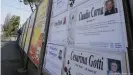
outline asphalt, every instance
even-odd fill
[[[23,62],[21,58],[22,57],[19,49],[17,46],[16,42],[14,41],[3,41],[5,42],[0,42],[2,43],[1,52],[1,75],[18,75],[17,70],[18,69],[22,67],[23,65],[23,63],[21,62]]]
[[[24,63],[25,55],[24,57],[23,53],[17,45],[18,44],[14,41],[2,41],[1,44],[1,75],[37,75],[37,69],[33,63],[29,60],[28,65],[27,74],[18,73],[18,70],[24,67]]]

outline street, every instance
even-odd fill
[[[17,73],[17,69],[22,67],[22,63],[20,50],[17,50],[19,49],[15,46],[17,46],[16,42],[12,41],[4,41],[6,42],[1,42],[2,46],[0,47],[2,47],[1,50],[1,69],[2,67],[1,71],[1,75],[19,75]]]

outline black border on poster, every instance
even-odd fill
[[[40,54],[41,52],[40,57],[39,66],[38,71],[38,75],[41,75],[45,73],[43,72],[42,71],[43,67],[43,63],[46,49],[48,36],[49,28],[50,21],[52,8],[52,4],[53,0],[49,0],[48,5],[48,6],[47,10],[46,15],[47,13],[45,26],[43,38],[42,48]]]
[[[26,70],[28,67],[28,63],[30,59],[31,61],[35,66],[37,69],[38,67],[38,65],[34,63],[33,59],[30,57],[29,53],[31,45],[32,38],[34,31],[36,20],[37,15],[39,6],[41,4],[42,0],[39,2],[39,5],[36,5],[36,11],[35,15],[34,20],[32,31],[30,39],[30,41],[28,49],[27,56],[26,60],[27,60],[25,67]]]
[[[26,40],[28,32],[28,29],[30,25],[31,15],[27,21],[28,21],[28,26],[26,30],[26,35],[24,40],[24,44],[22,49],[24,50],[25,54],[27,54],[24,49],[25,47]]]
[[[38,65],[33,62],[33,59],[29,55],[27,55],[28,57],[27,60],[28,60],[28,58],[30,59],[32,62],[37,68],[39,72],[39,67],[40,67],[40,61],[42,61],[41,58],[42,55],[41,54],[39,59],[39,64]],[[36,18],[38,12],[38,9],[40,5],[43,0],[42,0],[39,2],[39,5],[38,4],[36,9],[35,20],[34,20],[34,26],[35,26]],[[28,53],[29,53],[30,47],[31,46],[31,40],[32,40],[32,37],[30,38],[30,44],[28,48]],[[41,49],[41,52],[40,52],[42,54],[43,49],[42,49],[43,48],[43,44]],[[32,31],[32,36],[33,36],[34,27],[33,27],[33,29],[32,29],[33,31]],[[24,67],[27,68],[28,65],[28,61],[27,61],[27,65]],[[47,26],[45,22],[45,28]],[[47,22],[47,17],[46,17],[46,22]],[[48,11],[48,8],[45,10]],[[46,34],[45,31],[44,34]],[[48,3],[49,4],[49,2]],[[47,16],[49,16],[47,15]],[[47,14],[48,14],[48,13]],[[45,29],[46,29],[46,28]]]
[[[36,17],[35,19],[37,12],[37,10],[34,10],[33,13],[35,12],[35,17],[34,18],[33,25],[30,38],[28,49],[26,56],[25,61],[24,69],[26,70],[28,67],[28,63],[30,59],[28,55],[29,53],[30,46],[32,37],[33,36],[33,32],[35,24]],[[31,59],[31,61],[32,61],[32,60]]]
[[[27,54],[25,53],[24,48],[25,47],[25,41],[26,41],[27,33],[28,33],[28,29],[30,25],[30,20],[31,20],[31,14],[30,17],[26,21],[25,23],[27,23],[29,20],[28,27],[26,28],[26,26],[27,24],[25,24],[25,27],[24,27],[24,33],[26,32],[26,36],[25,36],[25,39],[24,39],[24,34],[23,34],[22,41],[21,41],[21,45],[22,45],[23,41],[24,40],[24,46],[19,48],[21,48],[22,59],[23,59],[23,68],[18,69],[18,72],[19,72],[19,70],[25,71],[24,72],[27,71],[27,68],[28,68],[28,62],[29,62],[29,60],[27,55],[28,55],[29,47],[28,48]],[[32,28],[31,36],[30,36],[30,41],[32,36],[33,28]],[[34,27],[34,23],[33,23],[33,27]],[[33,14],[33,11],[32,14]],[[35,13],[36,16],[36,13]],[[35,20],[35,17],[34,20]],[[34,11],[35,12],[35,11]],[[34,21],[33,21],[34,22]],[[27,30],[26,29],[27,29]],[[30,43],[30,42],[29,42]],[[25,60],[24,60],[25,59]]]
[[[27,36],[29,25],[31,17],[31,15],[27,20],[26,26],[27,25],[28,25],[27,28],[25,27],[26,32],[24,33],[26,34],[25,39],[23,36],[24,42],[24,46],[23,44],[22,50],[24,50],[25,44]],[[24,52],[25,52],[26,51],[24,51]]]
[[[31,45],[32,38],[34,31],[35,24],[38,11],[38,6],[37,4],[36,9],[34,20],[33,22],[35,22],[33,24],[32,31],[29,44],[27,55],[25,68],[28,68],[28,63],[30,59],[34,65],[38,68],[38,66],[34,63],[32,59],[29,55],[29,53]]]
[[[52,6],[53,4],[52,4],[53,0],[49,0],[50,2],[49,1],[48,20],[47,21],[48,23],[47,23],[48,24],[47,26],[46,29],[48,29],[46,30],[46,37],[44,38],[43,48],[42,49],[44,49],[44,50],[42,50],[43,51],[41,55],[41,63],[40,64],[41,67],[40,67],[40,71],[38,75],[51,75],[51,73],[46,68],[42,66],[44,65],[45,51],[46,51],[46,47],[47,47],[48,41],[47,40],[48,39],[49,30],[50,28],[49,28],[49,25],[50,25],[50,19],[54,17],[51,16]],[[66,47],[65,47],[64,58],[65,58],[65,53],[66,53]],[[57,44],[49,43],[49,44],[57,45]],[[64,46],[64,45],[59,45],[59,46]],[[64,64],[64,61],[63,61],[63,64]],[[63,13],[67,11],[65,11]],[[62,13],[61,13],[62,14]],[[55,16],[54,16],[55,17]]]
[[[38,9],[40,5],[43,0],[42,0],[38,3],[40,4],[36,6],[36,12],[34,22],[34,26],[32,30],[32,35],[30,39],[30,44],[28,48],[28,52],[27,57],[28,55],[29,60],[31,60],[33,64],[34,64],[37,69],[38,69],[38,65],[34,63],[34,62],[30,55],[29,54],[31,44],[32,38],[33,35],[36,22],[37,12],[38,14]],[[28,67],[28,63],[27,61],[27,65]]]
[[[22,32],[23,36],[21,34],[22,37],[20,38],[22,38],[20,47],[22,50],[22,45],[24,38],[24,33],[25,33],[27,20],[26,21],[23,25],[23,32],[22,30],[23,34]]]
[[[23,36],[22,36],[24,29],[25,26],[23,25],[26,23],[24,23],[21,28],[22,28],[21,33],[19,40],[19,44],[18,42],[19,46],[20,49],[21,45],[21,44]]]
[[[29,48],[31,40],[33,34],[34,24],[36,14],[36,10],[34,10],[31,15],[31,16],[30,15],[29,27],[28,27],[29,29],[31,20],[32,17],[30,17],[33,16],[34,12],[35,13],[33,23],[31,34],[29,44],[27,54],[28,55]],[[27,30],[27,34],[26,37],[27,38],[28,33],[28,29]],[[24,43],[24,47],[25,49],[25,45]],[[26,43],[26,39],[25,40]]]
[[[22,46],[24,38],[24,34],[26,29],[26,25],[27,21],[25,21],[25,24],[24,22],[23,27],[21,35],[20,43],[19,47],[21,55],[21,59],[24,59],[24,49],[23,51]],[[24,62],[23,63],[24,65]]]
[[[26,21],[23,25],[23,27],[21,37],[20,43],[21,43],[19,46],[21,49],[22,52],[22,43],[23,39],[26,26]]]
[[[26,41],[27,33],[28,32],[28,28],[29,28],[29,22],[28,21],[30,21],[31,16],[29,16],[29,18],[26,21],[26,22],[24,23],[25,27],[24,27],[24,32],[23,32],[22,40],[21,40],[21,47],[20,46],[21,54],[22,54],[22,59],[24,59],[24,57],[26,56],[26,54],[24,50],[24,47],[25,47],[25,41]],[[24,35],[26,33],[26,35],[24,39]],[[26,28],[26,26],[28,27]],[[28,23],[28,24],[27,23]],[[28,25],[28,26],[27,25]],[[22,45],[23,44],[23,45]]]
[[[128,47],[127,46],[128,53],[129,65],[130,73],[133,73],[133,63],[132,65],[133,61],[132,57],[133,59],[133,34],[132,36],[133,32],[132,33],[133,29],[131,25],[133,25],[133,24],[132,20],[133,22],[132,17],[130,5],[130,1],[128,0],[122,0],[123,2],[124,14],[126,26],[127,33]],[[126,65],[128,66],[128,64]],[[127,67],[127,68],[128,68],[129,67]]]

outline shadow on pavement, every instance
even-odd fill
[[[17,70],[24,67],[25,58],[26,58],[24,51],[21,50],[15,41],[1,41],[2,45],[1,50],[1,75],[19,75],[21,74],[17,72]],[[37,75],[37,69],[33,63],[34,62],[29,61],[31,60],[29,58],[28,67],[28,75]]]
[[[20,59],[22,58],[21,53],[18,47],[17,48],[17,43],[14,41],[1,41],[2,45],[1,50],[1,75],[19,75],[17,73],[17,69],[22,67],[23,66],[22,63],[23,61]]]

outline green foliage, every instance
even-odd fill
[[[17,32],[20,22],[20,17],[18,16],[12,16],[12,17],[9,22],[7,26],[5,27],[3,27],[3,29],[4,35],[8,37],[8,36],[12,36],[17,34]]]

